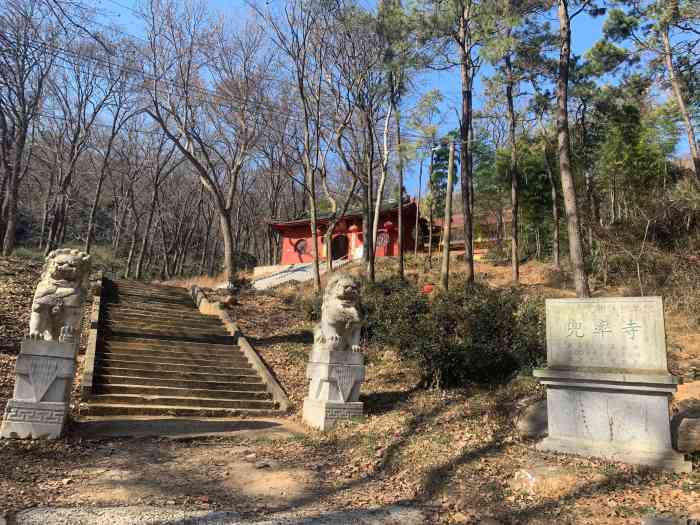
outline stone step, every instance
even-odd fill
[[[189,347],[186,342],[184,345],[175,345],[167,347],[159,346],[154,346],[122,344],[118,342],[107,343],[99,346],[101,352],[109,353],[142,355],[150,357],[157,356],[161,356],[176,359],[202,359],[206,360],[217,359],[227,359],[228,357],[239,358],[244,358],[245,356],[239,347],[232,345],[223,349],[218,346],[212,345],[212,348],[200,347]]]
[[[186,290],[188,289],[179,286],[157,283],[139,281],[135,280],[125,279],[120,279],[118,278],[111,280],[111,283],[116,286],[129,286],[151,288],[161,289],[168,290]]]
[[[164,406],[187,407],[224,408],[241,409],[275,409],[275,403],[270,400],[226,399],[179,396],[170,396],[130,394],[101,394],[91,397],[96,404],[102,403],[107,404],[133,404],[143,406]]]
[[[179,305],[171,304],[161,304],[157,302],[147,302],[123,300],[108,297],[105,301],[108,309],[130,309],[136,311],[142,311],[158,313],[166,313],[188,315],[192,314],[197,316],[201,315],[193,303]]]
[[[102,341],[99,348],[105,352],[131,351],[142,352],[159,352],[165,355],[178,355],[195,357],[198,359],[202,356],[207,358],[211,357],[216,359],[230,355],[235,355],[241,351],[236,345],[217,345],[195,344],[185,341],[168,342],[168,344],[157,344],[158,340],[154,339],[152,344],[136,341],[132,342],[128,341]]]
[[[204,373],[236,374],[242,371],[251,370],[251,365],[247,362],[238,366],[208,365],[202,365],[190,363],[186,364],[163,362],[152,360],[145,361],[141,359],[136,360],[124,359],[117,359],[102,355],[96,357],[96,365],[100,368],[109,368],[113,367],[122,368],[147,368],[155,372],[182,372],[193,373],[197,372]]]
[[[198,326],[206,327],[213,326],[222,326],[221,320],[217,317],[207,317],[193,314],[191,317],[176,316],[166,313],[137,313],[129,311],[116,311],[110,308],[104,317],[105,320],[115,322],[130,322],[157,323],[177,325]]]
[[[124,404],[100,402],[91,402],[81,409],[81,415],[86,416],[158,416],[181,417],[259,417],[280,415],[277,409],[258,409],[201,407],[181,406]]]
[[[137,362],[145,364],[148,363],[163,363],[179,365],[188,365],[194,367],[205,367],[217,364],[231,365],[235,367],[245,367],[250,366],[248,361],[241,352],[238,355],[220,356],[216,358],[202,359],[192,358],[188,356],[165,356],[160,353],[156,353],[132,351],[127,352],[121,351],[113,352],[100,352],[97,359],[109,361],[111,360]]]
[[[120,291],[117,293],[107,293],[106,298],[108,303],[113,303],[123,304],[136,303],[148,306],[149,304],[165,306],[171,306],[187,308],[194,308],[195,306],[191,298],[187,297],[164,297],[150,296],[134,293]]]
[[[184,318],[209,319],[219,319],[218,315],[209,315],[200,313],[194,303],[182,308],[178,307],[173,308],[168,306],[159,306],[155,304],[125,303],[105,301],[108,311],[118,313],[130,313],[140,315],[154,315],[167,314]]]
[[[120,337],[138,339],[166,340],[170,341],[187,342],[214,344],[233,345],[238,340],[234,337],[229,335],[214,334],[188,333],[184,331],[176,332],[172,331],[150,330],[146,332],[133,328],[120,327],[116,326],[105,326],[102,332],[102,337],[109,340],[116,336]]]
[[[127,394],[151,397],[155,396],[168,397],[178,397],[212,399],[237,400],[263,400],[268,401],[272,398],[269,393],[265,391],[259,391],[247,389],[235,390],[214,390],[199,388],[177,387],[149,386],[138,384],[98,384],[96,388],[96,395],[120,395]]]
[[[154,293],[169,294],[189,295],[188,288],[157,285],[153,285],[141,283],[125,282],[112,281],[112,288],[119,290],[124,289],[145,291]]]
[[[200,372],[195,372],[179,370],[153,370],[152,368],[130,364],[130,366],[96,366],[96,372],[99,377],[110,375],[137,377],[148,379],[165,379],[184,380],[201,381],[224,382],[238,381],[245,377],[259,378],[258,374],[254,369],[250,368],[230,370],[224,373]]]
[[[235,342],[215,343],[209,343],[205,341],[184,341],[177,339],[171,339],[147,337],[143,337],[139,334],[131,335],[114,334],[110,337],[101,339],[108,344],[114,344],[120,346],[130,346],[156,348],[184,348],[212,350],[229,350],[236,346]]]
[[[189,323],[182,323],[176,324],[156,322],[150,323],[144,322],[118,321],[107,319],[101,324],[104,328],[116,331],[138,332],[147,333],[164,334],[171,333],[176,336],[191,335],[220,335],[225,336],[230,334],[221,324],[209,326],[196,325]]]
[[[251,375],[249,376],[231,376],[236,380],[206,381],[199,379],[196,380],[159,378],[153,377],[146,378],[148,385],[157,386],[191,388],[200,388],[210,390],[234,390],[257,391],[266,391],[266,386],[257,375]],[[145,378],[121,375],[97,375],[97,383],[106,385],[115,384],[143,384]]]

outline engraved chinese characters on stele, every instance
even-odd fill
[[[548,363],[550,367],[593,367],[622,369],[667,370],[663,308],[660,296],[634,298],[568,299],[547,300],[547,341]]]

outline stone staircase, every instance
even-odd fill
[[[258,373],[235,344],[236,339],[228,333],[218,317],[200,314],[188,292],[181,288],[127,281],[106,281],[103,287],[98,339],[95,352],[93,389],[80,411],[84,416],[169,416],[202,417],[259,416],[277,414],[277,406]]]
[[[291,266],[273,274],[253,280],[252,287],[256,290],[268,290],[286,284],[294,282],[298,283],[311,281],[314,277],[312,263],[302,263]],[[333,265],[334,270],[341,268],[351,261],[347,258],[334,260]],[[319,268],[321,276],[326,273],[326,267],[324,261]]]

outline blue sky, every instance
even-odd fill
[[[455,110],[460,104],[460,87],[459,72],[456,67],[453,71],[433,72],[422,75],[417,82],[419,94],[438,88],[444,96],[442,108],[444,119],[440,132],[446,132],[459,126]],[[94,6],[104,19],[108,18],[115,19],[124,31],[137,36],[142,33],[141,25],[132,12],[136,5],[136,0],[95,0]],[[584,13],[572,20],[572,49],[574,54],[582,55],[601,37],[604,17],[592,18]],[[212,9],[221,13],[236,23],[246,19],[250,14],[250,10],[242,0],[209,0],[208,3]],[[417,165],[407,167],[405,186],[410,195],[417,193]],[[483,85],[480,79],[475,82],[475,105],[477,110],[484,101]],[[553,28],[558,28],[558,22],[552,11],[550,22]],[[687,152],[687,143],[678,148],[680,154]],[[491,71],[483,66],[481,73],[488,75]],[[267,0],[271,2],[285,0]],[[413,102],[418,97],[414,95]],[[407,102],[411,104],[410,98]]]

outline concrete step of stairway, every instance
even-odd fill
[[[185,298],[190,296],[189,292],[186,288],[148,285],[136,285],[132,283],[114,281],[111,290],[117,294],[134,293],[146,293],[155,296],[162,297]]]
[[[164,304],[156,302],[150,302],[152,303],[128,301],[122,299],[118,300],[108,299],[110,309],[117,312],[126,311],[132,311],[136,313],[144,313],[158,314],[166,316],[179,316],[187,318],[200,318],[200,314],[195,308],[188,305],[184,305]],[[210,316],[201,315],[201,317],[209,318]]]
[[[209,335],[216,336],[227,336],[231,334],[220,324],[219,325],[205,326],[182,323],[176,324],[172,323],[154,322],[143,322],[123,321],[106,319],[103,324],[104,327],[111,330],[122,332],[136,332],[166,334],[171,333],[175,336],[192,335],[198,335],[205,336]]]
[[[242,399],[227,399],[198,397],[178,396],[131,394],[100,394],[93,396],[94,403],[117,404],[133,404],[143,406],[165,406],[186,407],[221,408],[244,409],[257,409],[270,410],[275,408],[275,403],[270,400]]]
[[[181,342],[185,341],[195,343],[226,344],[234,345],[237,340],[234,336],[219,334],[207,334],[184,330],[169,330],[153,329],[143,330],[138,327],[116,326],[112,326],[108,325],[103,328],[103,338],[108,339],[112,336],[137,338],[142,339],[151,339],[155,340],[162,339]]]
[[[168,345],[162,345],[143,343],[133,343],[126,341],[111,341],[102,343],[102,352],[134,352],[138,354],[144,353],[144,355],[154,355],[191,357],[197,359],[210,359],[214,360],[225,359],[229,356],[237,356],[242,354],[239,348],[232,345],[227,348],[220,348],[224,345],[211,345],[211,349],[204,345],[194,343],[179,341],[175,341]]]
[[[135,365],[131,367],[117,366],[104,366],[100,363],[96,363],[96,368],[98,376],[103,375],[120,375],[136,377],[140,377],[144,379],[144,383],[148,385],[148,380],[158,378],[209,381],[237,381],[244,377],[259,377],[257,373],[252,368],[248,369],[240,369],[235,372],[225,373],[195,372],[179,370],[163,370],[155,371],[146,365]]]
[[[202,388],[147,386],[142,385],[124,384],[102,383],[97,386],[96,394],[101,395],[121,395],[126,394],[153,397],[157,396],[162,397],[179,397],[213,399],[236,400],[256,400],[269,401],[269,395],[266,391],[247,390],[243,389],[239,390],[206,389]]]
[[[125,417],[132,416],[159,416],[193,418],[203,418],[207,417],[218,418],[239,417],[248,418],[280,415],[277,409],[269,409],[219,408],[200,406],[198,407],[186,406],[152,405],[143,405],[127,403],[114,403],[95,401],[87,405],[80,413],[86,416],[121,416]]]
[[[112,308],[105,317],[107,321],[114,323],[126,322],[127,323],[157,323],[165,325],[181,326],[185,323],[189,326],[205,328],[216,327],[221,327],[221,320],[217,317],[205,318],[202,316],[193,315],[189,317],[181,316],[173,316],[163,313],[131,313],[115,312]]]
[[[225,366],[233,363],[225,363],[221,362],[216,364],[202,365],[194,363],[183,363],[162,362],[157,360],[143,359],[139,359],[135,360],[121,357],[115,358],[110,355],[100,355],[99,366],[102,368],[134,368],[138,366],[146,365],[151,370],[155,372],[211,373],[216,373],[223,374],[228,373],[236,375],[251,369],[250,365],[247,361],[239,366]]]
[[[163,362],[189,362],[204,365],[222,362],[237,362],[248,363],[247,359],[243,353],[237,349],[227,352],[212,353],[205,350],[198,351],[151,349],[111,346],[103,349],[102,355],[128,359],[150,359],[163,360]]]
[[[163,352],[135,351],[117,351],[103,352],[101,355],[105,364],[111,361],[127,361],[147,364],[150,363],[159,363],[177,365],[187,365],[196,368],[222,365],[237,368],[241,368],[250,366],[249,362],[242,353],[236,355],[222,356],[220,359],[194,358],[187,355],[163,355]]]
[[[176,388],[180,387],[185,388],[200,388],[208,390],[257,391],[266,391],[265,385],[257,375],[250,375],[246,376],[234,376],[226,377],[227,380],[214,381],[198,379],[194,380],[190,380],[178,378],[149,377],[147,383],[149,386],[163,386]],[[142,384],[146,383],[143,377],[137,377],[125,375],[105,375],[99,374],[96,383],[101,385]]]

